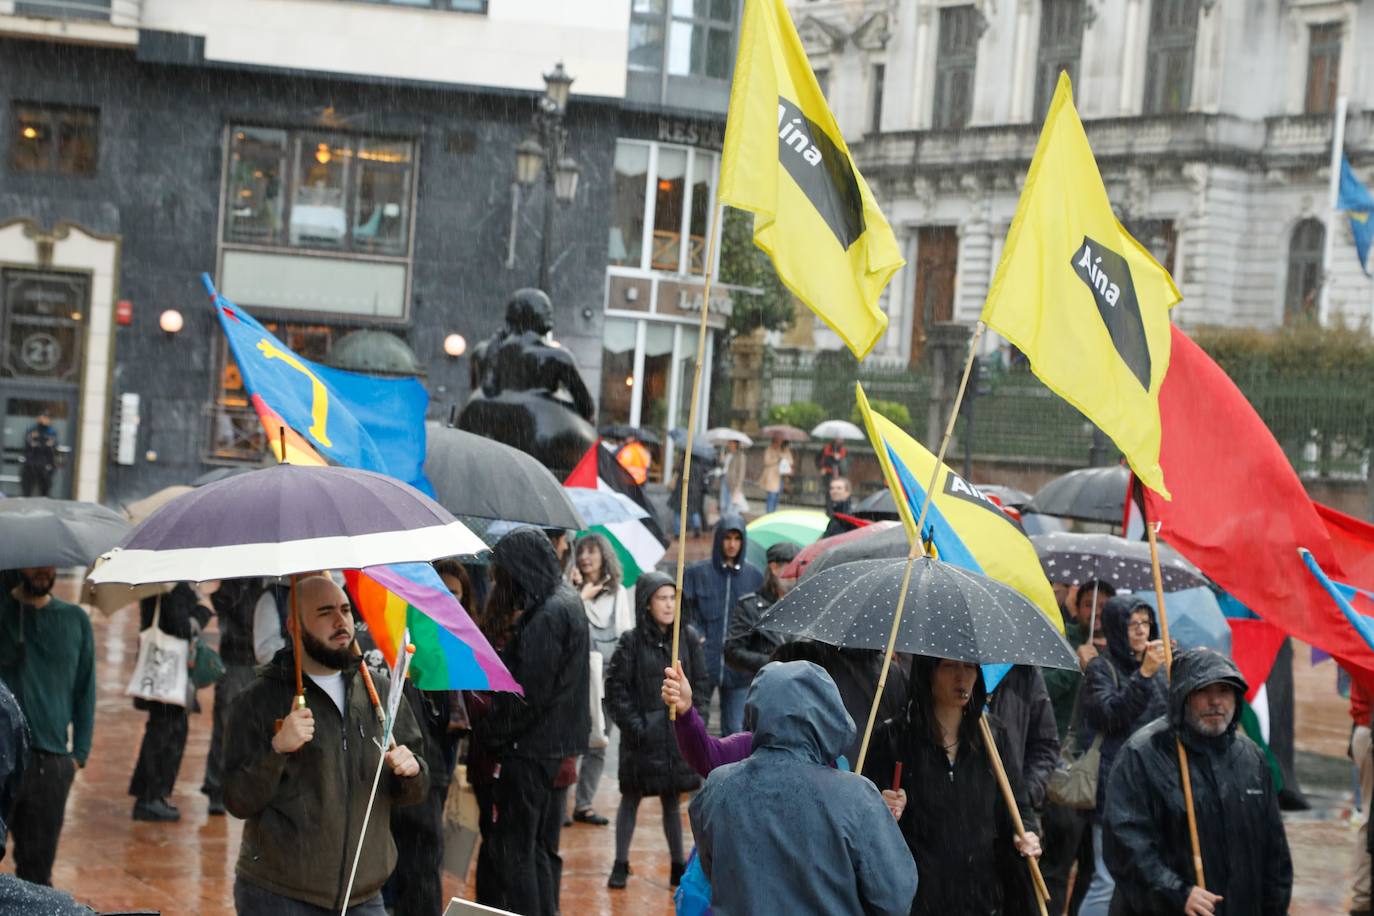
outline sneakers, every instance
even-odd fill
[[[622,861],[618,860],[614,862],[612,871],[607,882],[607,887],[613,889],[624,889],[627,884],[627,880],[630,873],[630,869],[628,861]]]
[[[685,863],[681,862],[672,862],[670,868],[670,886],[674,887],[678,886],[685,871]]]
[[[132,820],[156,822],[172,822],[179,821],[180,815],[178,810],[163,800],[157,799],[152,801],[139,801],[135,803],[132,813]]]
[[[592,809],[588,808],[583,810],[575,811],[572,816],[573,821],[580,823],[598,826],[604,826],[609,824],[609,820],[605,817],[597,813]]]

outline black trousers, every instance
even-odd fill
[[[1094,870],[1091,823],[1092,811],[1067,808],[1047,801],[1042,818],[1044,852],[1040,861],[1041,872],[1050,895],[1048,911],[1055,914],[1063,914],[1069,879],[1074,862],[1078,861],[1078,872],[1068,913],[1076,914],[1089,885]]]
[[[205,774],[201,792],[213,800],[222,800],[223,748],[223,735],[230,707],[239,694],[254,681],[255,677],[253,666],[226,665],[224,676],[215,684],[211,739],[207,755]]]
[[[543,909],[541,916],[560,916],[560,893],[563,862],[559,853],[562,826],[567,808],[567,800],[570,786],[553,789],[551,803],[547,806],[538,842],[538,852],[540,864],[539,877],[548,883],[541,890]]]
[[[42,496],[49,497],[54,474],[53,469],[24,464],[21,470],[21,490],[24,497]]]
[[[549,859],[540,853],[540,837],[551,807],[555,804],[554,785],[560,762],[558,758],[536,759],[509,757],[502,761],[500,774],[495,784],[493,817],[494,821],[493,849],[495,866],[506,896],[506,909],[523,916],[546,916],[554,902],[553,891],[556,885]]]
[[[173,790],[186,744],[188,729],[188,714],[185,708],[168,704],[148,703],[148,719],[135,769],[131,778],[129,793],[141,802],[148,802],[169,797]]]
[[[384,898],[391,891],[389,901],[395,916],[441,916],[444,906],[442,883],[444,847],[443,813],[448,787],[430,788],[425,799],[419,804],[391,808],[390,827],[397,850],[397,863],[384,891]]]
[[[76,769],[73,757],[36,751],[31,752],[8,827],[13,839],[13,850],[16,876],[34,884],[51,885],[51,873],[64,820],[65,807]]]
[[[495,784],[487,782],[471,782],[479,812],[479,833],[481,841],[477,854],[476,869],[474,880],[476,903],[500,909],[506,909],[505,893],[496,866],[495,852],[493,847],[495,832],[493,819]]]

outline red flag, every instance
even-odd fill
[[[1330,507],[1314,502],[1314,506],[1325,525],[1344,576],[1340,581],[1374,592],[1374,526]]]
[[[1247,701],[1252,701],[1269,676],[1283,641],[1288,634],[1264,620],[1241,618],[1229,618],[1227,622],[1232,630],[1232,657],[1249,687],[1246,697]]]
[[[1163,438],[1160,462],[1174,498],[1168,502],[1151,491],[1145,492],[1150,519],[1162,522],[1162,536],[1237,600],[1280,629],[1336,656],[1351,670],[1360,667],[1368,680],[1374,680],[1374,653],[1344,617],[1341,611],[1307,570],[1297,551],[1305,546],[1329,574],[1340,580],[1344,573],[1326,527],[1286,457],[1265,424],[1224,371],[1177,327],[1172,328],[1171,362],[1159,396]]]

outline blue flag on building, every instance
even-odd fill
[[[424,423],[428,400],[427,391],[416,378],[377,378],[320,365],[297,355],[244,310],[218,294],[208,274],[201,275],[238,366],[246,393],[278,415],[287,427],[304,437],[321,455],[341,465],[387,474],[433,496],[433,490],[422,469],[427,444]]]
[[[1361,267],[1370,276],[1369,259],[1371,244],[1374,239],[1374,196],[1355,175],[1347,159],[1343,154],[1338,197],[1336,209],[1343,212],[1348,216]]]

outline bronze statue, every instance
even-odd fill
[[[596,408],[571,354],[546,342],[552,327],[552,305],[542,290],[527,288],[515,291],[506,305],[505,327],[475,348],[472,357],[472,393],[457,422],[461,429],[492,438],[533,455],[562,478],[597,440],[592,421]]]

